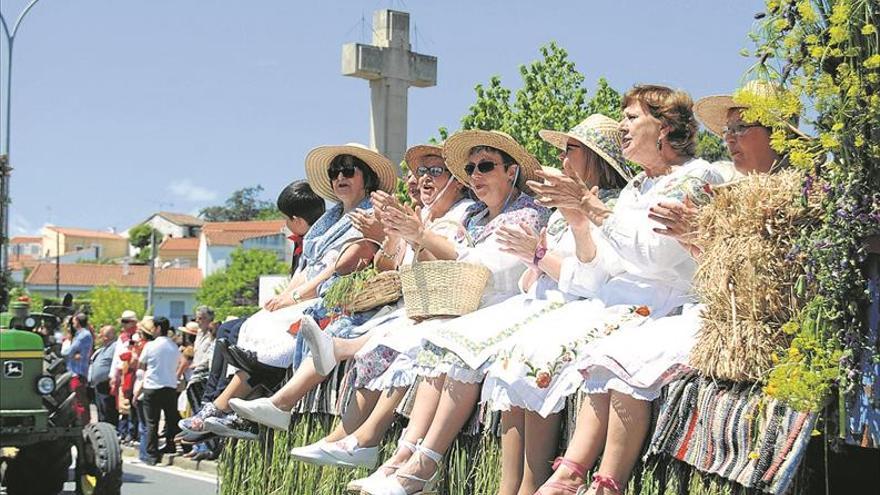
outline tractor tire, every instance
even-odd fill
[[[77,485],[78,493],[90,493],[94,495],[119,495],[121,491],[122,479],[122,456],[115,429],[111,424],[100,422],[87,425],[83,431],[82,451],[78,452]]]
[[[44,358],[44,362],[45,372],[51,375],[56,376],[65,372],[66,370],[66,364],[63,358],[53,352],[47,352]]]
[[[7,466],[5,479],[8,495],[56,495],[63,490],[64,483],[68,478],[68,471],[71,461],[71,443],[63,439],[38,443],[21,448],[16,456]]]
[[[56,385],[56,389],[52,394],[43,397],[43,404],[49,413],[49,420],[50,426],[57,426],[64,427],[72,425],[76,422],[76,415],[74,407],[76,398],[70,386],[70,382],[73,375],[71,372],[65,372],[60,375],[55,377]]]

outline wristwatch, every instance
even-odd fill
[[[536,267],[547,253],[547,249],[545,246],[539,245],[536,249],[534,254],[533,263]]]

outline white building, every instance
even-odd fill
[[[154,214],[138,225],[148,224],[161,233],[163,237],[181,238],[198,237],[200,233],[200,229],[207,222],[197,217],[186,214],[167,212],[159,212]],[[163,239],[157,239],[158,243]]]
[[[224,269],[229,265],[231,252],[240,247],[247,249],[261,249],[274,252],[279,260],[290,264],[293,249],[291,243],[282,231],[285,222],[281,220],[271,221],[223,222],[205,223],[202,228],[199,244],[198,259],[198,266],[205,278],[219,270]]]

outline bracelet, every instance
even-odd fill
[[[380,253],[382,257],[388,260],[392,261],[396,260],[396,259],[400,252],[400,246],[398,243],[398,246],[394,253],[389,254],[384,248],[384,247],[380,249]]]
[[[291,294],[292,301],[296,304],[298,304],[302,302],[302,298],[298,291],[294,290]]]

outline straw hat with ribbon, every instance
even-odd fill
[[[541,167],[537,159],[533,156],[511,136],[503,132],[497,131],[471,130],[465,130],[456,133],[447,139],[443,146],[443,153],[448,169],[463,184],[470,184],[470,178],[465,171],[471,148],[478,146],[488,146],[501,150],[510,155],[520,168],[520,183],[524,185],[527,180],[538,180],[536,173]],[[531,193],[527,186],[523,186],[525,191]]]
[[[602,114],[592,114],[569,131],[565,132],[550,130],[539,130],[540,137],[553,146],[562,150],[565,150],[569,139],[574,139],[590,149],[612,166],[616,172],[628,182],[633,176],[627,165],[621,149],[621,141],[622,137],[618,127],[618,122]]]
[[[749,107],[734,101],[734,95],[712,95],[700,99],[695,103],[693,108],[696,116],[709,131],[723,138],[723,130],[727,123],[728,112],[732,109],[745,109]],[[751,93],[758,96],[770,97],[781,90],[778,86],[763,80],[751,80],[738,91]],[[802,137],[808,138],[809,136],[797,127],[797,120],[786,123],[791,131]]]
[[[157,336],[158,329],[152,317],[146,317],[137,323],[138,329],[143,332],[153,337]]]
[[[409,148],[404,155],[404,159],[410,171],[415,175],[418,167],[418,163],[422,157],[433,155],[440,156],[442,159],[443,153],[442,143],[437,145],[425,144],[416,145]]]
[[[200,328],[198,323],[194,321],[186,322],[186,325],[178,328],[179,331],[183,333],[195,336],[198,335]]]
[[[308,183],[318,195],[331,201],[338,202],[339,198],[334,194],[328,174],[329,167],[334,158],[340,155],[347,154],[357,157],[366,163],[378,176],[380,190],[391,193],[394,189],[398,177],[390,160],[373,149],[357,143],[349,143],[344,145],[334,145],[320,146],[313,149],[306,155],[305,166]]]

